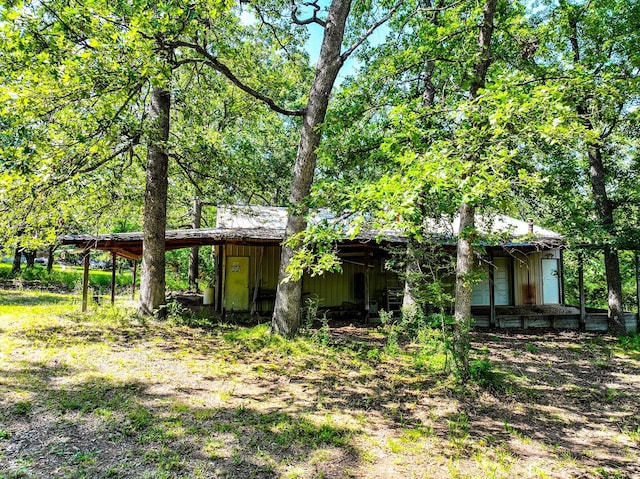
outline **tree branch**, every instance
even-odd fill
[[[375,23],[356,41],[345,52],[340,55],[343,64],[349,56],[363,43],[367,40],[367,39],[375,30],[388,21],[399,8],[402,4],[404,0],[398,0],[395,4],[384,17]]]
[[[305,6],[313,8],[313,13],[311,17],[306,19],[302,20],[297,17],[298,6],[295,0],[291,0],[291,18],[293,23],[301,26],[308,25],[314,23],[319,25],[324,28],[326,26],[326,22],[318,17],[317,15],[320,9],[318,4],[318,0],[315,0],[307,2],[301,2]]]
[[[194,43],[182,41],[174,41],[170,43],[172,47],[180,47],[193,50],[198,53],[204,58],[204,62],[223,75],[235,85],[243,91],[264,103],[275,112],[289,116],[304,116],[305,109],[292,110],[281,107],[271,98],[259,92],[246,84],[241,80],[224,64],[215,56],[208,52],[204,46]]]

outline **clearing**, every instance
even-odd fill
[[[100,308],[86,315],[77,314],[79,306],[69,294],[0,290],[0,478],[557,478],[640,478],[640,335],[622,342],[607,336],[570,332],[474,332],[474,355],[483,380],[463,387],[443,371],[445,359],[437,330],[423,329],[415,342],[398,340],[385,329],[346,325],[312,330],[308,335],[289,342],[267,334],[267,325],[187,324],[177,316],[167,321],[140,321],[124,309]]]

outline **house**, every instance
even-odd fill
[[[500,233],[505,240],[498,246],[486,246],[486,256],[478,265],[487,272],[484,279],[474,287],[472,302],[476,319],[481,325],[497,324],[496,307],[525,307],[554,305],[556,312],[563,303],[562,274],[562,250],[563,238],[559,234],[527,222],[500,215],[478,221],[478,229],[495,234]],[[388,247],[406,245],[407,237],[389,230],[384,232],[368,231],[361,232],[352,239],[340,241],[336,251],[342,263],[342,273],[325,273],[320,276],[303,275],[303,295],[319,299],[321,308],[336,311],[342,311],[347,315],[357,312],[374,315],[378,309],[393,310],[400,309],[404,287],[397,274],[385,267],[389,256]],[[224,241],[217,248],[221,274],[219,295],[221,308],[227,310],[272,311],[277,284],[280,250],[278,242],[249,242]],[[255,231],[255,237],[263,237],[267,231],[273,232],[274,237],[282,238],[286,221],[286,209],[274,207],[222,207],[218,209],[217,227],[227,230]],[[429,225],[433,235],[442,246],[453,254],[455,247],[454,232],[458,229],[455,222]],[[331,214],[321,211],[312,218],[311,222],[326,221],[336,223]],[[348,223],[337,225],[347,231]]]
[[[486,255],[478,263],[486,272],[485,279],[476,285],[473,292],[473,313],[479,326],[526,326],[531,323],[540,326],[556,326],[557,317],[576,312],[563,309],[562,254],[563,238],[558,234],[533,224],[505,216],[498,215],[478,221],[479,230],[502,235],[500,246],[486,246]],[[281,243],[283,239],[287,213],[285,208],[256,206],[226,206],[218,208],[216,228],[166,231],[166,250],[213,244],[217,263],[216,294],[215,309],[219,311],[249,311],[267,315],[273,308],[277,285]],[[342,263],[342,272],[313,276],[305,274],[302,280],[304,298],[317,298],[321,307],[332,314],[352,317],[374,315],[379,309],[398,310],[401,305],[404,286],[397,274],[386,268],[390,247],[406,248],[407,238],[396,231],[361,231],[355,236],[349,234],[347,221],[337,219],[327,211],[318,211],[310,221],[323,222],[342,229],[344,237],[337,246],[337,253]],[[63,244],[73,244],[89,249],[98,249],[129,258],[139,258],[142,253],[142,232],[104,235],[80,235],[62,237]],[[434,237],[444,250],[455,252],[455,221],[429,225]]]

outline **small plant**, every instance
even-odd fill
[[[326,313],[320,318],[321,326],[314,338],[318,343],[324,346],[328,345],[330,341],[330,334],[329,321]]]
[[[18,415],[22,415],[24,416],[28,415],[31,411],[33,407],[32,403],[26,401],[23,401],[16,403],[13,408],[14,413]]]
[[[313,295],[305,300],[305,306],[303,310],[303,321],[301,329],[301,333],[305,335],[310,334],[314,322],[317,318],[318,309],[321,301],[317,295]]]
[[[624,350],[631,351],[640,352],[640,332],[635,334],[630,334],[619,338],[619,341]]]
[[[399,330],[397,326],[393,325],[388,329],[387,340],[384,351],[391,356],[396,356],[399,352],[399,346],[398,342]]]
[[[166,306],[166,319],[177,324],[188,324],[191,317],[191,312],[180,303],[176,301],[169,301]]]
[[[526,344],[525,346],[525,350],[530,353],[534,354],[538,353],[538,347],[532,344]]]
[[[393,311],[386,311],[382,309],[379,311],[379,315],[381,323],[384,327],[388,325],[391,325],[394,321]]]

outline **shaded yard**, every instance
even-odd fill
[[[267,326],[218,325],[205,328],[183,325],[181,321],[141,322],[123,310],[100,309],[83,317],[67,295],[21,291],[0,291],[0,478],[252,478],[640,478],[640,353],[636,350],[624,351],[616,339],[592,334],[499,332],[474,333],[474,357],[493,363],[481,384],[463,387],[443,372],[445,358],[435,330],[416,343],[389,341],[384,330],[347,326],[315,331],[291,342],[267,335]]]

